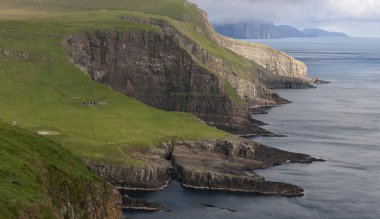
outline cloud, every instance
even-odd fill
[[[215,23],[222,23],[240,21],[250,19],[264,21],[272,21],[277,24],[290,24],[299,28],[312,27],[318,27],[325,26],[338,31],[347,30],[353,31],[354,26],[360,28],[360,23],[363,24],[362,30],[355,30],[356,33],[363,33],[363,35],[375,35],[380,36],[380,0],[234,0],[190,0],[194,3],[198,5],[209,14],[209,19]],[[352,23],[352,27],[348,26]]]

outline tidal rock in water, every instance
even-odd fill
[[[155,212],[156,211],[171,211],[162,204],[157,202],[152,202],[150,201],[133,198],[126,195],[124,196],[123,197],[123,208],[125,209],[141,211]]]
[[[237,212],[237,210],[228,208],[224,208],[218,207],[214,205],[206,203],[201,204],[202,207],[209,208],[214,208],[227,211],[232,212]]]
[[[310,81],[310,83],[317,84],[327,84],[331,83],[331,82],[319,79],[320,78],[311,78]]]

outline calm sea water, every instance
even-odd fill
[[[224,193],[202,192],[185,190],[176,182],[172,182],[168,188],[161,192],[134,194],[139,197],[164,203],[172,212],[145,213],[127,212],[128,216],[134,218],[211,218],[215,219],[254,218],[380,218],[380,39],[368,39],[348,38],[346,39],[299,39],[265,40],[259,41],[289,54],[305,62],[309,68],[309,75],[333,82],[327,85],[320,85],[317,89],[301,90],[276,90],[280,95],[292,101],[292,104],[270,109],[267,115],[255,115],[255,118],[270,124],[264,128],[279,134],[286,134],[287,138],[257,138],[253,140],[272,146],[292,151],[307,153],[316,157],[326,159],[328,162],[308,164],[288,164],[256,172],[269,180],[290,182],[305,188],[305,196],[297,198],[273,197]],[[229,212],[224,210],[201,207],[202,202],[225,208],[236,209],[238,212]]]

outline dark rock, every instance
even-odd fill
[[[260,134],[254,134],[238,135],[241,137],[246,139],[250,139],[261,136],[262,137],[289,137],[286,135],[279,134],[269,133],[264,133]]]
[[[170,210],[166,208],[163,204],[155,202],[148,201],[146,200],[136,199],[125,195],[124,197],[123,195],[123,208],[125,209],[141,211],[155,212],[156,211],[170,211]]]
[[[293,162],[308,163],[316,160],[316,159],[304,154],[293,153],[265,146],[251,141],[233,140],[228,140],[199,141],[193,142],[178,142],[175,144],[172,161],[177,178],[185,188],[199,189],[217,191],[245,192],[269,195],[296,196],[303,196],[303,189],[297,186],[286,183],[266,181],[263,177],[257,175],[251,170],[278,165],[285,162]]]
[[[253,107],[249,108],[250,115],[251,114],[266,114],[268,113],[267,110],[269,107],[263,106],[256,106],[258,107]]]
[[[311,78],[310,81],[310,83],[319,84],[328,84],[332,82],[321,80],[318,78]]]
[[[169,161],[162,159],[157,159],[151,161],[144,165],[128,165],[104,162],[99,161],[87,160],[85,161],[87,166],[94,172],[110,181],[116,188],[123,190],[155,191],[165,188],[171,179],[171,175],[173,169]]]
[[[163,33],[157,33],[140,31],[134,32],[101,31],[73,34],[64,41],[65,48],[74,63],[94,80],[108,85],[115,90],[138,99],[151,106],[170,111],[183,111],[192,113],[211,125],[229,132],[242,134],[251,133],[263,130],[255,128],[250,117],[247,106],[254,106],[262,104],[274,106],[289,102],[273,93],[263,85],[267,82],[282,81],[283,77],[276,76],[261,67],[250,69],[238,69],[222,61],[224,60],[216,57],[179,31],[167,21],[156,19],[151,19],[127,16],[121,16],[122,20],[135,23],[142,23],[160,27]],[[241,100],[237,100],[226,94],[226,85],[230,84],[236,91]],[[257,82],[256,77],[264,79],[261,84]],[[239,76],[239,72],[248,76],[246,79]]]
[[[82,69],[94,80],[109,85],[115,90],[129,96],[134,97],[143,102],[154,107],[171,111],[182,111],[191,112],[213,126],[235,133],[247,133],[256,131],[252,123],[246,104],[233,101],[225,94],[223,89],[224,83],[213,73],[196,63],[188,52],[181,47],[176,36],[150,32],[120,32],[116,31],[102,32],[98,31],[94,33],[80,34],[74,34],[65,41],[66,49],[76,64]]]
[[[179,181],[185,188],[216,191],[222,191],[252,193],[268,195],[297,196],[303,195],[303,189],[297,186],[281,182],[274,182],[268,181],[253,172],[254,169],[260,169],[291,162],[308,163],[319,160],[308,155],[284,151],[253,142],[237,138],[233,139],[224,139],[189,141],[179,141],[167,144],[163,144],[159,147],[158,152],[146,157],[159,157],[142,166],[134,166],[122,164],[107,164],[97,161],[86,161],[89,168],[100,175],[106,178],[120,189],[131,190],[158,190],[164,188],[167,184],[169,180],[173,178]]]
[[[237,210],[228,208],[225,208],[217,207],[214,205],[206,203],[200,205],[203,207],[208,208],[214,208],[227,211],[232,212],[237,212]]]

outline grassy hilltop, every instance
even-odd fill
[[[137,147],[151,147],[162,141],[180,138],[189,139],[223,137],[225,133],[214,128],[209,127],[190,114],[177,112],[166,112],[149,107],[132,98],[126,97],[103,85],[97,84],[71,64],[61,45],[62,41],[71,33],[98,29],[102,30],[115,29],[126,31],[140,30],[151,31],[161,31],[156,27],[146,25],[129,23],[119,20],[119,15],[132,14],[138,16],[147,16],[162,17],[183,26],[192,25],[178,19],[185,14],[191,15],[196,12],[190,10],[193,6],[180,0],[154,1],[129,1],[79,1],[17,1],[0,1],[2,6],[0,17],[0,85],[0,117],[5,121],[36,132],[45,131],[52,138],[77,155],[85,158],[106,160],[116,162],[135,162],[124,152],[124,148]],[[111,8],[125,8],[160,14],[154,15],[126,10],[111,10]],[[84,101],[96,101],[101,104],[93,107],[83,106]],[[105,8],[109,10],[99,10]]]

